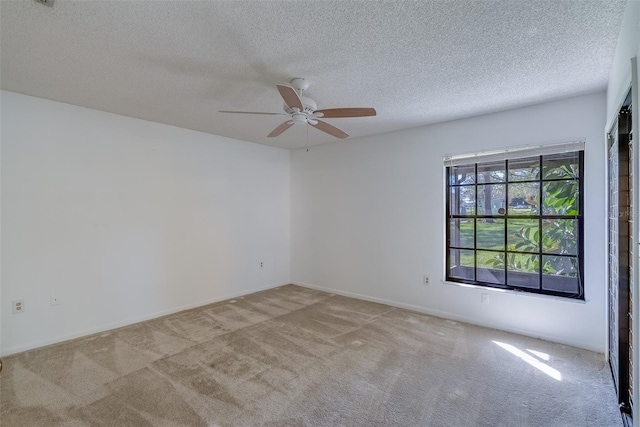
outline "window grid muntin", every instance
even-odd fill
[[[460,184],[452,183],[451,167],[446,167],[446,212],[447,218],[446,241],[447,246],[446,257],[447,270],[446,275],[447,280],[463,283],[561,296],[567,298],[584,299],[584,285],[583,281],[584,263],[583,232],[584,188],[584,151],[577,151],[578,172],[576,177],[545,178],[545,155],[539,155],[538,160],[538,180],[510,180],[509,167],[509,160],[504,160],[505,181],[495,182],[479,183],[478,172],[478,163],[474,163],[474,172],[473,183]],[[577,221],[576,240],[576,254],[572,255],[553,253],[543,251],[543,221],[561,219],[573,220]],[[543,206],[544,184],[557,181],[570,182],[577,182],[578,215],[564,215],[544,214]],[[558,275],[543,275],[543,260],[545,256],[561,257],[575,260],[577,267],[575,280],[577,287],[577,292],[568,292],[547,290],[543,289],[544,282],[543,276],[553,277]],[[538,289],[525,288],[514,285],[509,285],[509,266],[507,260],[508,254],[531,255],[538,255],[539,259],[538,272]],[[517,251],[508,249],[508,219],[538,219],[538,251]],[[539,207],[537,215],[518,215],[509,213],[509,184],[523,184],[527,183],[538,183],[538,203]],[[477,281],[478,267],[477,251],[484,251],[493,252],[504,255],[504,268],[505,286]],[[485,186],[493,184],[505,185],[504,204],[505,213],[501,215],[478,215],[478,186]],[[504,242],[503,249],[481,249],[477,248],[478,219],[504,219]],[[473,280],[451,277],[451,250],[459,250],[473,251],[474,257]],[[450,219],[466,219],[474,221],[473,234],[474,248],[451,245]],[[464,187],[474,188],[474,215],[460,215],[460,206],[456,206],[458,214],[451,214],[451,199],[452,189]],[[459,203],[461,197],[457,196]],[[512,159],[516,161],[521,159]]]

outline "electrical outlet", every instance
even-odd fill
[[[426,275],[424,275],[423,278],[423,285],[428,286],[430,285],[430,276]]]
[[[21,313],[24,312],[25,309],[23,300],[16,300],[12,301],[12,313],[15,314]]]
[[[489,294],[487,293],[481,293],[481,303],[484,304],[489,304]]]
[[[264,262],[260,262],[259,265],[259,269],[263,269],[264,267]]]
[[[50,300],[50,305],[52,306],[56,306],[60,304],[60,299],[57,297],[53,295],[51,295]]]

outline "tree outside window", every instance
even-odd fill
[[[451,281],[583,299],[582,194],[583,150],[566,153],[543,155],[497,161],[464,164],[447,167],[447,280]]]

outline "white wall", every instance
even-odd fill
[[[2,237],[2,354],[7,354],[225,298],[288,282],[290,274],[290,155],[288,151],[2,91],[2,164]],[[11,300],[25,300],[25,313],[12,315]],[[61,305],[50,306],[50,295],[58,296]],[[257,268],[262,260],[264,269]]]
[[[607,129],[616,117],[622,103],[627,95],[631,82],[631,64],[630,59],[634,57],[640,57],[640,1],[636,0],[630,0],[627,4],[619,36],[613,63],[608,84],[607,93]],[[640,89],[636,88],[636,93]]]
[[[292,153],[291,175],[292,280],[296,283],[334,290],[339,293],[362,296],[450,318],[512,331],[603,352],[605,340],[605,277],[604,206],[605,194],[604,155],[605,93],[598,93],[489,115],[314,147],[309,151],[297,150]],[[488,149],[568,141],[585,138],[586,142],[585,159],[585,257],[585,303],[512,293],[490,292],[490,304],[480,304],[480,289],[442,283],[444,268],[444,184],[443,155],[472,152]],[[432,286],[422,286],[422,274],[432,275]]]

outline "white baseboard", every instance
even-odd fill
[[[88,336],[152,319],[222,301],[289,284],[293,284],[304,287],[353,298],[384,304],[446,319],[458,321],[475,325],[509,332],[585,349],[596,352],[602,353],[602,349],[594,347],[591,343],[569,340],[558,340],[558,338],[520,329],[492,323],[457,314],[386,299],[374,297],[362,294],[295,281],[286,281],[235,293],[225,295],[208,300],[185,305],[126,320],[111,323],[94,328],[90,328],[50,339],[9,348],[0,352],[2,357],[82,337]]]
[[[324,287],[302,282],[293,281],[290,283],[300,286],[335,294],[383,304],[391,306],[405,309],[441,318],[452,320],[503,331],[531,337],[588,350],[599,353],[603,353],[603,349],[590,343],[576,340],[559,340],[557,337],[549,336],[530,331],[489,322],[485,322],[479,319],[448,312],[395,301],[332,288]]]
[[[88,336],[145,321],[165,316],[171,314],[199,307],[226,300],[285,285],[291,283],[287,281],[256,288],[244,291],[225,295],[208,300],[184,305],[177,307],[156,312],[150,314],[115,322],[109,323],[98,327],[85,329],[53,338],[24,345],[3,349],[0,353],[1,358],[14,354],[74,339]]]

